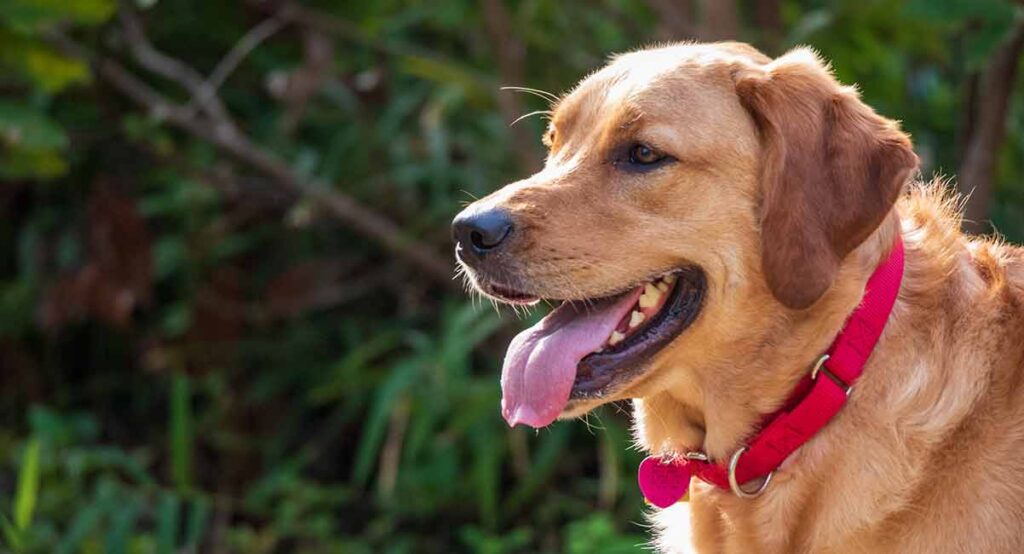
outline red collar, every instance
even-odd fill
[[[759,495],[767,486],[774,472],[782,462],[826,425],[842,408],[876,345],[891,312],[901,284],[904,266],[904,250],[902,240],[898,238],[888,258],[878,266],[866,284],[862,302],[853,312],[831,346],[816,364],[808,376],[801,380],[785,406],[765,419],[766,423],[747,445],[736,451],[726,463],[716,463],[700,452],[690,452],[680,459],[666,460],[649,456],[640,465],[638,479],[641,490],[649,502],[661,508],[670,506],[685,496],[692,476],[747,498]],[[754,491],[741,485],[760,478],[765,479]]]

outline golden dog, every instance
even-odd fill
[[[543,170],[470,205],[453,223],[458,255],[477,289],[504,302],[527,304],[542,298],[567,301],[550,316],[513,340],[502,374],[503,412],[510,424],[546,425],[557,417],[575,417],[605,402],[633,398],[636,440],[649,453],[672,457],[698,448],[714,460],[727,460],[784,401],[837,334],[862,297],[866,280],[901,235],[906,248],[906,269],[895,308],[848,402],[832,421],[784,462],[762,495],[751,500],[693,479],[689,501],[655,513],[658,546],[665,551],[732,552],[1024,552],[1024,397],[1022,387],[1024,261],[1017,247],[961,235],[955,208],[937,186],[912,185],[919,160],[896,123],[874,113],[809,50],[799,49],[773,60],[744,44],[678,44],[620,55],[557,102],[545,141],[550,150]]]

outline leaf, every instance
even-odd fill
[[[35,288],[32,284],[23,281],[7,282],[0,281],[0,314],[5,314],[0,320],[0,337],[7,336],[16,336],[32,328],[36,293]]]
[[[87,65],[84,61],[67,57],[43,42],[30,37],[19,36],[6,31],[0,26],[0,67],[8,67],[45,92],[51,94],[59,92],[71,85],[88,82],[91,74]]]
[[[985,19],[990,20],[1012,18],[1013,10],[1013,3],[1007,0],[945,0],[938,2],[931,0],[911,0],[905,4],[904,9],[909,17],[920,18],[942,23],[948,23],[960,25],[972,19]]]
[[[968,67],[973,68],[983,68],[1007,37],[1015,19],[1011,16],[1005,19],[985,21],[981,27],[967,36],[965,42]]]
[[[81,545],[89,535],[99,524],[104,512],[104,506],[99,502],[94,501],[78,507],[69,529],[58,545],[56,550],[57,554],[69,554],[82,550]]]
[[[530,469],[526,476],[506,499],[504,507],[506,512],[515,512],[522,508],[545,481],[550,478],[563,454],[569,437],[569,427],[564,424],[551,427],[551,431],[543,436],[541,443]]]
[[[646,551],[645,545],[648,541],[646,537],[638,535],[625,535],[617,533],[614,523],[609,515],[604,513],[596,513],[582,520],[568,524],[565,554],[582,554],[599,551],[603,553],[614,554],[641,553]]]
[[[117,8],[116,0],[4,0],[0,5],[0,19],[20,32],[31,32],[42,26],[63,21],[68,21],[87,26],[97,25],[108,20]]]
[[[366,373],[375,359],[393,350],[400,340],[398,333],[380,333],[365,340],[359,342],[345,354],[345,356],[330,369],[331,378],[327,379],[323,384],[310,389],[309,396],[311,401],[318,405],[334,402],[345,397],[346,393],[350,393],[352,389],[352,378]]]
[[[191,508],[188,512],[185,529],[185,539],[184,548],[198,549],[198,547],[210,517],[211,510],[209,502],[199,499],[192,503]]]
[[[172,480],[179,491],[186,491],[191,488],[192,458],[194,437],[192,429],[191,390],[189,377],[183,373],[177,371],[172,379],[170,406],[170,444]]]
[[[478,105],[486,105],[493,101],[493,96],[477,74],[460,65],[429,57],[416,55],[400,58],[399,67],[404,71],[421,78],[434,81],[445,86],[460,88],[469,100]]]
[[[38,439],[32,439],[28,444],[23,455],[13,509],[14,519],[14,526],[20,531],[26,531],[31,524],[40,486],[40,443]]]
[[[133,499],[132,501],[115,506],[111,518],[111,528],[106,532],[104,554],[125,554],[129,549],[128,545],[131,534],[139,518],[140,512],[140,506],[138,501]]]
[[[480,432],[472,435],[474,450],[474,456],[471,473],[476,491],[477,500],[483,522],[489,529],[493,529],[497,524],[498,514],[500,475],[502,457],[504,453],[503,436],[492,433]]]
[[[390,376],[379,388],[369,415],[364,426],[363,436],[356,451],[353,479],[359,485],[364,486],[369,477],[376,454],[384,437],[384,433],[393,407],[401,395],[413,382],[420,370],[420,365],[417,359],[409,359],[393,368]]]
[[[62,128],[45,113],[22,103],[4,100],[0,100],[0,139],[8,144],[26,149],[44,149],[59,150],[67,147],[68,139]]]
[[[59,151],[52,149],[28,149],[15,146],[0,149],[0,178],[13,180],[18,179],[28,179],[51,180],[67,173],[68,167],[64,157]]]
[[[830,25],[834,20],[834,15],[830,10],[824,9],[806,11],[789,32],[789,37],[787,41],[792,44],[796,44],[809,40],[807,39]]]
[[[169,492],[164,494],[159,506],[156,517],[157,529],[157,552],[160,554],[173,554],[176,550],[176,541],[178,533],[180,503],[176,495]]]
[[[11,523],[6,516],[0,513],[0,529],[2,529],[6,543],[14,551],[19,551],[22,547],[22,535]]]

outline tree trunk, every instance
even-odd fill
[[[708,41],[735,40],[739,39],[739,21],[736,0],[700,0],[700,10],[703,23],[700,30],[701,38]]]
[[[994,173],[999,153],[1005,137],[1006,118],[1010,99],[1015,84],[1020,57],[1024,46],[1024,20],[1018,19],[1014,24],[1008,36],[993,54],[989,62],[982,70],[977,82],[977,90],[973,97],[973,105],[968,106],[972,118],[966,129],[967,139],[959,177],[960,191],[970,195],[964,215],[964,229],[973,232],[984,232],[990,229],[989,222]]]
[[[661,38],[667,40],[678,40],[691,39],[695,37],[693,15],[693,10],[690,0],[648,0],[648,4],[658,17],[657,35]]]
[[[760,42],[759,46],[770,55],[775,55],[779,54],[778,50],[782,43],[784,36],[784,29],[781,12],[781,0],[756,0],[754,11],[755,22],[757,27],[756,31]]]

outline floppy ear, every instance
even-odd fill
[[[855,89],[841,86],[812,51],[799,48],[763,66],[749,66],[734,72],[737,93],[743,106],[751,113],[759,129],[763,147],[761,225],[762,269],[772,292],[784,305],[798,310],[811,306],[831,286],[841,261],[876,229],[893,205],[918,161],[909,139],[894,122],[880,116],[861,101]]]

